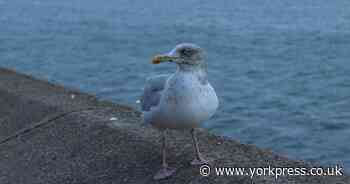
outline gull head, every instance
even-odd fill
[[[182,66],[200,66],[204,64],[204,60],[205,54],[203,50],[198,46],[194,44],[190,43],[183,43],[179,44],[169,52],[165,54],[157,55],[153,58],[152,62],[153,64],[157,64],[165,62],[173,62],[177,64],[181,67]]]

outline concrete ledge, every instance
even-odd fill
[[[281,177],[277,180],[271,176],[257,176],[252,179],[246,176],[219,177],[215,176],[203,177],[199,175],[199,168],[188,165],[193,156],[189,132],[170,131],[168,135],[172,138],[169,148],[170,163],[178,168],[177,174],[172,178],[157,182],[152,180],[153,173],[160,167],[160,135],[158,131],[140,124],[140,113],[128,107],[107,102],[99,101],[93,96],[42,81],[5,69],[0,69],[0,184],[42,184],[84,183],[88,184],[111,183],[227,183],[267,183],[294,183],[323,183],[327,184],[336,183],[350,183],[350,178],[346,176],[337,177],[333,176],[324,177],[298,176]],[[302,161],[294,161],[277,155],[267,150],[260,149],[253,145],[245,145],[229,139],[212,135],[203,130],[198,134],[203,153],[216,160],[213,166],[224,167],[265,167],[269,165],[275,167],[311,167],[311,165]],[[115,117],[116,120],[111,121],[110,117]]]

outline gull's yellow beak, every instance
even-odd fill
[[[154,64],[158,64],[166,61],[173,61],[178,57],[175,57],[167,55],[157,55],[152,59],[152,63]]]

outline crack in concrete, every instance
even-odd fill
[[[90,108],[79,109],[61,113],[57,113],[53,115],[44,117],[44,118],[36,123],[35,123],[28,127],[24,128],[5,138],[1,140],[0,141],[0,145],[1,145],[24,134],[29,132],[33,130],[48,124],[56,120],[64,117],[70,114],[78,112],[81,112],[94,110],[98,110],[98,108],[94,107],[88,107]]]

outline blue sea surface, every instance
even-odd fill
[[[217,134],[232,137],[243,143],[255,144],[264,148],[268,148],[295,159],[303,159],[328,165],[339,164],[350,170],[350,0],[297,0],[291,1],[269,0],[224,0],[220,1],[198,0],[159,1],[155,0],[140,1],[132,0],[34,0],[30,1],[16,0],[0,0],[0,66],[14,69],[44,79],[95,94],[101,98],[137,107],[136,102],[141,94],[145,78],[150,75],[173,72],[176,68],[173,64],[151,65],[150,60],[153,55],[166,52],[180,42],[193,42],[203,47],[208,52],[209,79],[216,90],[220,100],[220,106],[215,116],[204,125],[211,131]]]

